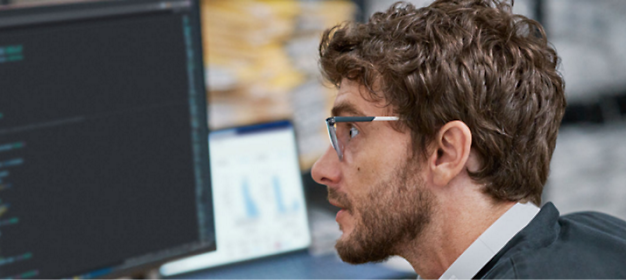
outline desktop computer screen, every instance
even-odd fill
[[[0,278],[93,278],[126,275],[190,254],[215,250],[215,230],[209,170],[207,115],[197,1],[179,0],[90,1],[39,1],[46,5],[0,6]]]
[[[161,275],[168,277],[187,272],[253,260],[299,250],[306,250],[311,243],[304,190],[299,166],[294,126],[286,120],[212,131],[209,137],[209,142],[212,174],[212,187],[215,200],[214,206],[217,242],[217,250],[168,263],[160,268]],[[263,278],[262,274],[249,276]]]

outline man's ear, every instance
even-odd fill
[[[472,140],[472,135],[468,126],[461,121],[450,121],[441,128],[434,142],[434,152],[429,156],[428,165],[431,170],[432,174],[433,183],[438,186],[445,186],[454,178],[463,171],[470,155]]]

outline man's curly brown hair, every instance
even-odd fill
[[[556,52],[548,43],[544,29],[538,22],[512,13],[512,3],[495,0],[438,0],[427,7],[417,8],[410,4],[401,2],[395,4],[386,11],[374,14],[367,23],[347,22],[324,31],[319,50],[322,74],[337,87],[344,78],[355,80],[369,89],[368,98],[386,101],[395,114],[401,117],[401,125],[410,129],[414,144],[413,151],[418,152],[424,157],[428,154],[429,146],[442,126],[453,120],[463,121],[472,131],[472,148],[481,156],[482,168],[476,172],[468,172],[477,183],[485,184],[485,192],[498,200],[517,201],[531,201],[539,206],[543,188],[548,176],[551,157],[554,150],[559,126],[565,109],[564,83],[557,69],[559,59]]]

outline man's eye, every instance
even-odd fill
[[[359,130],[356,127],[352,126],[350,128],[349,134],[350,138],[352,138],[359,134]]]

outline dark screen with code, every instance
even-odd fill
[[[166,259],[193,251],[215,249],[206,135],[206,104],[202,77],[199,40],[193,37],[198,28],[190,15],[193,5],[186,8],[160,9],[81,17],[74,19],[0,27],[0,278],[98,277],[122,269]],[[83,4],[86,11],[102,10]]]

